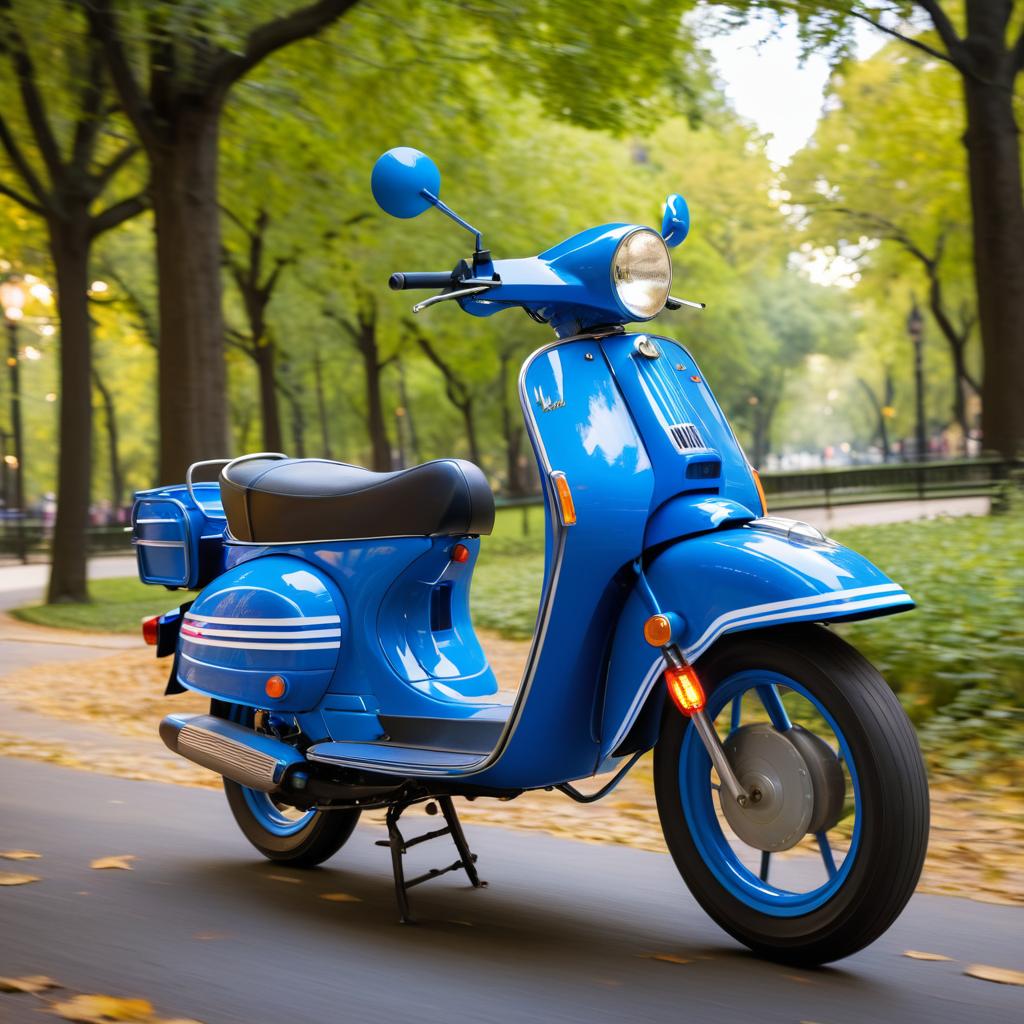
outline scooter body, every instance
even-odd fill
[[[584,802],[604,794],[653,746],[694,767],[698,791],[713,765],[737,833],[764,853],[789,848],[806,832],[817,834],[832,885],[840,875],[824,836],[843,814],[844,793],[860,792],[852,745],[814,687],[774,671],[744,684],[761,699],[771,724],[741,726],[741,688],[719,663],[732,657],[727,638],[746,634],[769,639],[788,626],[872,617],[913,608],[910,596],[869,561],[804,524],[767,516],[759,482],[691,353],[661,334],[628,332],[622,324],[690,303],[666,297],[672,277],[651,303],[650,266],[689,230],[685,202],[670,196],[661,235],[629,224],[594,228],[530,260],[493,261],[481,245],[450,274],[395,274],[391,287],[441,287],[443,291],[414,310],[448,298],[478,317],[519,306],[555,327],[557,337],[525,360],[518,393],[542,484],[546,511],[544,576],[535,629],[520,687],[513,698],[501,692],[472,626],[469,589],[481,542],[493,524],[493,500],[478,468],[445,459],[389,475],[268,452],[220,462],[220,485],[194,481],[138,494],[133,520],[141,577],[166,586],[200,588],[196,598],[152,623],[159,653],[175,655],[168,693],[188,689],[211,697],[211,716],[167,716],[160,730],[170,748],[224,775],[236,819],[264,855],[280,860],[287,836],[312,836],[287,854],[313,864],[314,820],[385,806],[400,909],[408,917],[398,816],[411,803],[439,799],[451,835],[470,880],[479,883],[450,797],[503,796],[552,787]],[[387,153],[374,172],[374,194],[386,211],[405,218],[433,205],[468,227],[437,198],[436,168],[414,150]],[[689,832],[669,844],[691,886],[681,846],[714,826],[699,795],[678,794],[684,768],[668,767],[658,794],[664,824],[685,812]],[[804,738],[779,693],[805,694],[836,733],[832,746]],[[716,715],[725,693],[734,693],[729,739],[719,738],[694,671],[710,665]],[[608,773],[614,777],[598,794],[585,798],[571,783]],[[768,869],[766,860],[743,900],[748,908],[763,897]],[[831,959],[831,939],[806,940],[801,956]],[[790,893],[780,892],[768,915],[790,913]],[[687,706],[678,688],[689,679],[700,699]],[[679,735],[672,701],[694,725]],[[732,866],[715,875],[728,887],[742,872]],[[726,923],[744,941],[758,949],[756,934]],[[279,816],[285,805],[303,812],[298,824]],[[703,860],[730,858],[727,845]],[[803,632],[809,649],[827,641]]]
[[[401,537],[266,545],[224,538],[223,570],[182,614],[176,678],[179,684],[215,699],[292,716],[312,745],[307,756],[341,766],[415,778],[471,778],[475,787],[518,790],[557,785],[615,769],[620,759],[654,745],[663,694],[657,691],[643,730],[623,743],[651,698],[663,661],[644,639],[643,622],[656,611],[673,610],[681,621],[678,640],[692,662],[724,632],[802,621],[850,619],[911,607],[911,597],[864,558],[808,530],[796,533],[760,516],[760,497],[743,453],[692,356],[678,343],[654,335],[615,333],[607,336],[555,342],[530,356],[521,375],[521,401],[542,480],[547,481],[545,573],[535,635],[518,697],[513,704],[497,701],[497,683],[471,624],[469,594],[479,538]],[[576,522],[566,524],[552,473],[569,480]],[[270,702],[265,687],[270,676],[285,680],[285,693]],[[465,562],[451,558],[456,543],[469,553]]]

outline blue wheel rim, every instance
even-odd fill
[[[247,806],[258,824],[269,833],[279,837],[289,837],[301,832],[313,819],[318,812],[314,809],[296,816],[290,816],[288,812],[277,805],[268,794],[246,787],[240,787]],[[241,705],[231,705],[229,712],[228,719],[251,727],[252,709]]]
[[[741,861],[723,832],[715,810],[715,794],[710,783],[711,762],[694,728],[687,728],[680,753],[679,774],[681,804],[690,833],[704,862],[725,889],[750,908],[773,917],[794,917],[809,913],[823,905],[839,891],[851,872],[859,845],[861,829],[861,799],[857,771],[846,738],[827,709],[800,683],[781,674],[760,670],[748,670],[726,677],[708,698],[706,712],[712,721],[733,701],[758,688],[783,686],[802,696],[824,720],[832,731],[850,775],[854,801],[854,824],[850,844],[842,863],[821,886],[802,892],[795,892],[777,887],[764,881]],[[820,852],[827,868],[831,853],[827,839]],[[774,725],[779,725],[769,709]]]
[[[314,808],[296,817],[290,817],[287,812],[278,807],[268,794],[250,788],[242,787],[242,791],[248,807],[261,827],[276,836],[285,837],[294,835],[306,827],[318,812]]]

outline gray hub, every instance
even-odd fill
[[[726,755],[740,783],[748,794],[748,803],[742,808],[723,788],[719,790],[719,799],[724,816],[735,833],[745,844],[763,851],[776,852],[794,847],[807,832],[815,809],[815,793],[811,774],[802,754],[790,740],[766,722],[741,727],[732,733],[723,744]]]

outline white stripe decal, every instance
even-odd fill
[[[332,625],[340,624],[340,616],[335,615],[303,617],[259,618],[237,617],[219,617],[200,614],[189,611],[185,614],[186,620],[191,619],[197,620],[195,624],[200,626],[205,623],[228,625],[277,626],[277,627],[294,626]]]
[[[700,645],[695,644],[685,650],[684,655],[688,661],[694,661],[723,633],[741,626],[770,622],[807,615],[843,614],[853,611],[888,608],[911,600],[908,594],[896,585],[884,589],[896,589],[898,593],[886,594],[870,599],[821,607],[806,607],[782,614],[756,615],[741,618],[722,626],[708,640],[708,631],[702,636]],[[655,658],[608,749],[614,751],[630,728],[638,712],[664,669],[663,657],[659,656]],[[736,614],[743,614],[766,606],[762,605],[738,610]],[[878,588],[863,588],[857,591],[850,590],[846,594],[861,593]],[[809,603],[807,599],[796,599],[794,603]],[[839,595],[833,593],[821,596],[833,598]],[[730,616],[722,616],[717,622]]]
[[[268,651],[330,650],[340,649],[340,641],[330,642],[307,642],[293,643],[289,642],[275,643],[255,643],[236,641],[214,640],[190,636],[184,633],[183,642],[188,644],[235,649],[263,650]]]
[[[693,648],[701,647],[707,636],[717,633],[723,625],[733,620],[740,619],[756,613],[764,613],[840,600],[863,597],[870,594],[905,593],[898,584],[890,583],[836,592],[832,592],[735,609],[718,617],[706,629],[704,634],[693,644]]]
[[[182,628],[182,635],[192,637],[190,630],[201,630],[202,637],[231,637],[243,639],[253,639],[306,640],[326,638],[341,638],[341,628],[329,629],[311,629],[288,632],[281,632],[253,630],[249,631],[222,629],[211,629],[202,624],[191,624],[186,622]]]

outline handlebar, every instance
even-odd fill
[[[389,289],[394,290],[427,289],[443,289],[455,283],[451,272],[415,272],[413,273],[393,273],[389,279]]]

